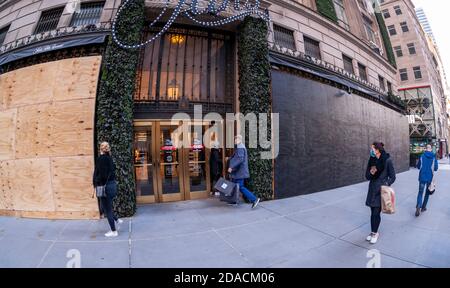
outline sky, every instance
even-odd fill
[[[447,81],[450,82],[450,19],[449,15],[450,9],[450,0],[413,0],[414,5],[417,7],[422,7],[427,17],[434,34],[440,52],[444,67],[447,77]]]

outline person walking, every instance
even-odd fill
[[[97,159],[95,168],[94,172],[93,181],[94,188],[101,186],[106,186],[105,193],[106,193],[105,197],[100,197],[101,206],[104,214],[108,220],[110,227],[110,231],[105,234],[106,237],[118,237],[118,232],[116,228],[116,224],[118,225],[124,222],[114,214],[113,207],[113,201],[117,193],[117,184],[115,178],[115,166],[112,159],[110,145],[106,142],[102,142],[100,145],[100,155]]]
[[[381,214],[382,210],[381,199],[381,186],[390,186],[396,181],[396,175],[392,159],[390,158],[390,154],[386,153],[383,142],[376,142],[372,145],[370,153],[371,155],[366,171],[366,179],[370,181],[366,202],[366,206],[370,207],[371,211],[371,234],[365,239],[372,244],[376,244],[379,238],[379,228],[381,221]]]
[[[432,171],[437,172],[439,168],[438,165],[438,161],[436,155],[433,153],[432,146],[428,144],[424,153],[419,159],[417,166],[418,169],[420,169],[419,176],[419,193],[418,191],[416,210],[415,216],[418,217],[422,214],[420,213],[427,211],[427,206],[429,199],[430,193],[429,188],[433,180],[434,175]],[[424,190],[426,186],[425,198],[424,195]]]
[[[214,187],[215,184],[223,174],[223,164],[219,147],[219,142],[215,141],[211,143],[210,157],[209,160],[210,167],[210,171],[211,187]],[[214,195],[214,191],[212,191],[211,195]]]
[[[244,186],[244,180],[250,178],[248,163],[248,156],[247,151],[245,146],[242,142],[242,136],[238,134],[235,138],[235,147],[234,152],[229,161],[229,166],[228,171],[230,174],[232,182],[237,183],[241,192],[252,204],[252,209],[256,208],[260,201],[260,198],[258,198]]]

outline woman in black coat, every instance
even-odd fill
[[[378,232],[381,221],[381,186],[390,186],[396,181],[396,175],[392,159],[391,159],[389,154],[384,151],[384,143],[376,142],[372,145],[371,152],[371,156],[366,171],[366,177],[370,182],[366,201],[366,205],[371,208],[371,225],[372,233],[368,236],[366,240],[373,244],[377,243],[379,236]]]
[[[115,178],[115,167],[112,158],[109,153],[111,153],[109,144],[106,141],[100,144],[100,155],[97,159],[93,179],[93,183],[94,187],[106,185],[106,197],[100,197],[101,207],[108,220],[111,230],[104,235],[107,237],[115,237],[119,235],[116,229],[116,223],[119,224],[123,222],[121,219],[114,215],[113,206],[113,200],[117,193],[117,184]]]

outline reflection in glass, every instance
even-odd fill
[[[152,131],[150,126],[145,128],[136,128],[134,135],[134,163],[136,179],[136,196],[149,196],[154,195],[153,176],[152,156],[151,149],[152,145],[151,141],[152,137]]]

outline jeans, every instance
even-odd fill
[[[372,207],[371,210],[371,225],[372,233],[378,233],[379,228],[381,221],[381,207]]]
[[[237,183],[239,186],[240,191],[246,198],[246,199],[252,203],[254,203],[257,199],[257,197],[244,186],[244,179],[233,179],[232,181],[233,183]]]
[[[431,182],[428,183],[424,182],[420,182],[419,189],[419,191],[417,199],[417,204],[416,208],[419,208],[426,209],[430,194],[429,190],[428,190],[431,183]],[[426,185],[426,190],[425,197],[423,197],[425,187]]]
[[[107,217],[111,230],[112,231],[116,231],[115,223],[118,219],[118,217],[114,214],[113,207],[113,199],[115,198],[117,191],[117,189],[115,181],[111,181],[107,183],[106,188],[106,192],[107,196],[106,197],[102,197],[100,198],[103,211],[104,215]]]

